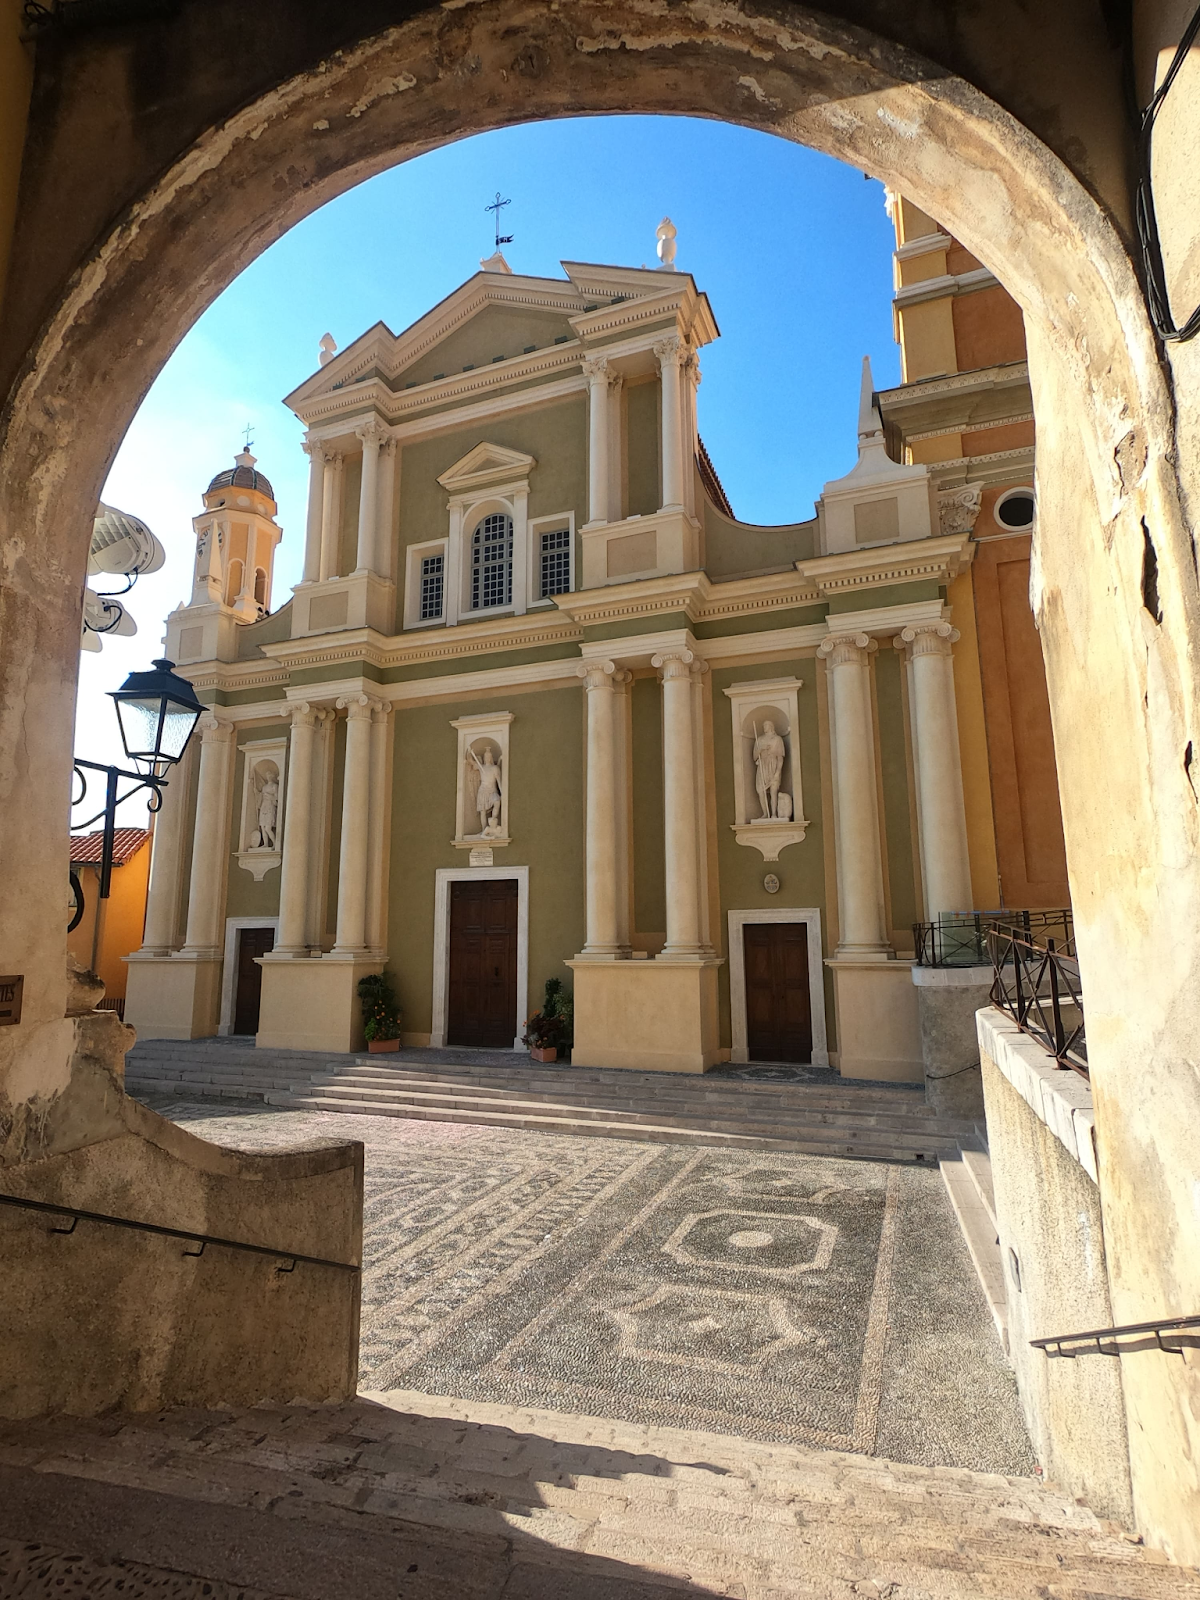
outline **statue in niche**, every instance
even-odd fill
[[[501,764],[497,759],[490,744],[485,744],[482,759],[472,747],[468,746],[467,776],[469,793],[469,808],[477,812],[480,820],[479,838],[497,838],[502,836],[501,818],[503,797]]]
[[[267,768],[261,788],[258,792],[257,825],[250,848],[267,849],[277,849],[279,784],[275,772]]]
[[[752,758],[755,765],[755,784],[761,815],[755,821],[778,820],[784,810],[790,818],[791,808],[790,796],[780,795],[780,787],[787,748],[773,721],[765,720],[760,734],[756,723],[752,725],[754,732],[744,736],[753,739]],[[780,804],[786,800],[786,807]]]

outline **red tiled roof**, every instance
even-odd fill
[[[114,866],[127,863],[151,837],[149,830],[132,828],[120,828],[115,830],[113,860]],[[102,856],[103,840],[103,829],[89,834],[71,838],[71,864],[99,864]]]

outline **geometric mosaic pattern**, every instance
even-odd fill
[[[1028,1472],[1033,1464],[1008,1370],[936,1170],[833,1158],[680,1147],[315,1112],[240,1111],[174,1100],[158,1108],[207,1138],[252,1149],[292,1144],[317,1135],[367,1144],[360,1388],[405,1389],[1004,1472]]]

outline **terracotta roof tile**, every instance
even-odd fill
[[[126,864],[151,837],[149,830],[132,828],[119,828],[114,832],[113,866]],[[83,836],[71,836],[71,865],[101,863],[104,831],[100,830]]]

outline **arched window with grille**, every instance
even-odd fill
[[[472,541],[471,572],[471,610],[512,604],[512,570],[513,520],[505,513],[491,513],[483,518],[475,529]]]

